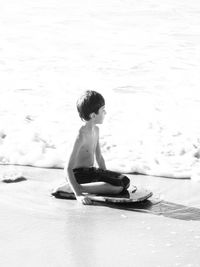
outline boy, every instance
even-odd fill
[[[92,202],[85,193],[92,194],[118,194],[129,187],[131,181],[127,177],[119,173],[106,170],[106,167],[104,159],[101,153],[99,142],[99,129],[96,124],[102,124],[106,115],[104,99],[102,95],[94,91],[87,91],[77,100],[77,107],[80,118],[85,121],[85,125],[81,127],[78,134],[68,163],[65,169],[65,174],[70,186],[74,193],[77,200],[83,204],[91,204]],[[99,167],[100,168],[94,168],[94,157],[96,157],[96,161]]]

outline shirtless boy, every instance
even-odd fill
[[[102,124],[106,115],[104,99],[102,95],[94,91],[87,91],[77,100],[77,108],[80,117],[85,123],[80,129],[75,141],[71,155],[65,169],[65,174],[70,186],[74,193],[77,200],[83,204],[90,204],[93,202],[88,198],[87,194],[118,194],[129,187],[130,183],[129,178],[119,173],[106,170],[105,162],[101,152],[99,141],[99,129],[97,124]],[[99,168],[94,167],[95,158]]]

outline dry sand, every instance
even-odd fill
[[[133,184],[150,189],[154,192],[154,197],[142,205],[114,206],[95,205],[91,206],[84,206],[73,200],[62,200],[51,197],[50,192],[53,187],[63,181],[63,171],[56,169],[44,169],[18,166],[14,170],[21,171],[28,180],[16,183],[0,183],[0,208],[1,212],[0,229],[0,266],[4,267],[29,266],[56,266],[87,266],[132,266],[137,267],[150,266],[154,267],[193,266],[200,266],[200,257],[198,253],[200,248],[200,183],[195,183],[190,180],[180,180],[137,175],[129,175]],[[0,166],[0,173],[1,177],[5,172],[9,173],[11,167],[5,166]]]

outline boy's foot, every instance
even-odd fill
[[[71,199],[75,199],[75,196],[71,188],[68,183],[64,183],[66,184],[63,184],[52,191],[51,195],[52,195],[57,198],[64,198]]]
[[[52,192],[51,195],[57,198],[64,199],[76,199],[75,195],[73,194],[75,193],[71,193],[60,191],[54,191],[56,192]]]

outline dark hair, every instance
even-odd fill
[[[80,118],[86,121],[89,121],[90,119],[90,114],[93,113],[98,114],[99,109],[103,106],[105,105],[105,101],[102,95],[95,91],[88,90],[86,91],[85,91],[83,95],[78,99],[77,104],[77,108]]]

